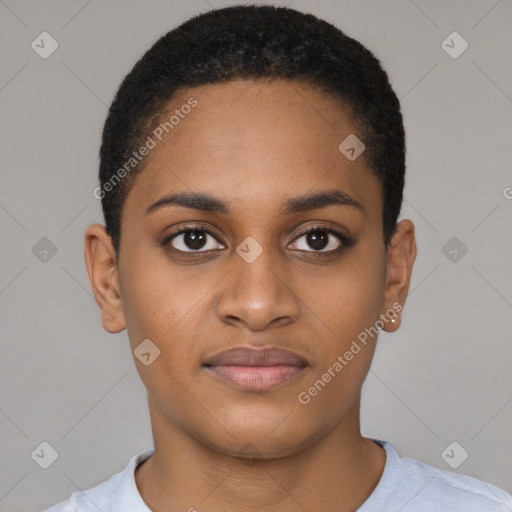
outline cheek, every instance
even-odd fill
[[[356,337],[362,330],[374,324],[379,317],[383,305],[385,277],[383,263],[373,257],[365,257],[365,251],[355,251],[336,268],[322,275],[318,274],[314,284],[310,279],[304,280],[301,294],[312,315],[318,320],[319,328],[327,334],[327,339],[331,341],[330,345],[335,345],[337,349]]]
[[[316,363],[312,370],[310,378],[296,399],[309,418],[322,417],[326,425],[338,421],[347,413],[357,398],[372,361],[378,334],[376,323],[380,316],[383,303],[383,265],[376,262],[375,258],[365,258],[354,254],[354,261],[349,261],[317,288],[314,297],[309,294],[318,322],[316,345]]]
[[[149,394],[163,409],[171,405],[166,411],[169,417],[173,417],[173,410],[192,406],[187,401],[188,396],[184,389],[190,389],[193,370],[190,358],[190,322],[189,315],[193,316],[194,306],[198,301],[200,289],[192,292],[176,280],[176,275],[170,272],[170,266],[154,261],[149,265],[136,265],[135,260],[130,268],[126,268],[123,290],[123,307],[129,340],[137,371]]]
[[[186,279],[179,277],[178,272],[172,272],[172,266],[162,257],[156,257],[148,261],[134,255],[123,269],[121,276],[123,299],[123,308],[127,329],[132,343],[136,343],[138,339],[148,338],[154,340],[158,345],[165,344],[167,337],[171,335],[176,324],[193,306],[197,299],[186,284]]]
[[[197,341],[198,334],[208,315],[207,307],[209,295],[219,279],[217,273],[205,270],[201,272],[191,266],[179,267],[170,263],[164,255],[153,257],[151,262],[139,265],[135,256],[126,267],[123,276],[123,309],[132,352],[136,351],[143,340],[149,339],[157,348],[158,357],[152,365],[147,367],[135,360],[140,375],[149,389],[161,386],[164,381],[166,387],[173,386],[172,376],[176,376],[181,383],[189,381],[195,375],[198,356],[201,346]]]
[[[370,367],[374,352],[378,334],[376,323],[382,313],[385,278],[385,267],[383,253],[381,258],[375,256],[380,251],[378,247],[366,247],[362,245],[358,251],[354,251],[340,267],[339,272],[333,272],[330,279],[318,287],[316,306],[324,326],[323,331],[328,335],[318,339],[318,363],[313,370],[309,385],[303,389],[303,393],[298,401],[313,415],[330,415],[330,421],[339,420],[348,410],[357,396]]]

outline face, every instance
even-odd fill
[[[351,133],[365,140],[346,110],[331,97],[302,83],[279,81],[271,83],[236,81],[190,89],[171,101],[169,117],[176,108],[181,111],[179,122],[150,150],[123,207],[119,260],[115,256],[108,238],[99,225],[91,226],[86,236],[87,265],[96,297],[104,312],[103,324],[111,333],[127,328],[132,352],[143,346],[147,365],[135,357],[135,364],[147,390],[154,429],[180,429],[196,440],[225,454],[257,453],[263,457],[278,457],[306,448],[334,428],[350,430],[358,426],[359,394],[374,352],[377,326],[394,331],[399,323],[389,323],[404,303],[415,253],[412,223],[402,220],[388,251],[383,244],[381,186],[362,155],[351,162],[337,147]],[[198,102],[192,109],[179,109],[192,98]]]

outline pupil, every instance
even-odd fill
[[[206,237],[203,231],[196,230],[190,230],[185,233],[184,237],[184,241],[187,246],[192,249],[201,249],[205,245]]]
[[[307,238],[307,243],[314,249],[319,250],[323,249],[327,246],[328,242],[328,236],[326,232],[318,231],[308,233]]]

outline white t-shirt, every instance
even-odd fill
[[[357,512],[481,512],[485,511],[500,512],[512,512],[512,496],[500,488],[471,477],[437,469],[410,458],[400,458],[391,444],[384,441],[376,441],[386,450],[386,461],[383,473],[377,486]],[[98,486],[88,490],[73,493],[70,498],[44,511],[49,512],[131,512],[152,512],[143,500],[136,486],[134,474],[136,467],[153,454],[155,448],[151,447],[131,458],[126,468]]]

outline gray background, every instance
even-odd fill
[[[73,491],[90,488],[124,468],[130,456],[152,444],[145,390],[134,367],[126,332],[111,336],[102,330],[98,308],[92,296],[83,258],[83,232],[92,222],[102,222],[100,203],[91,195],[97,181],[99,139],[107,108],[122,78],[155,39],[195,13],[235,3],[222,1],[0,1],[1,75],[0,83],[1,155],[0,219],[2,230],[0,277],[1,336],[0,379],[0,511],[36,511],[69,497]],[[402,217],[416,222],[419,252],[401,329],[395,335],[382,334],[373,366],[364,388],[362,422],[364,435],[392,441],[401,455],[414,457],[442,469],[450,469],[440,453],[455,440],[470,456],[457,470],[512,491],[512,379],[511,375],[512,279],[511,195],[512,71],[512,3],[508,0],[475,0],[309,1],[281,2],[320,15],[368,46],[381,60],[402,103],[408,139],[408,173]],[[48,59],[42,59],[30,45],[43,30],[49,32],[60,46]],[[45,471],[30,456],[43,440],[51,444],[60,456]],[[440,45],[455,30],[470,44],[467,50],[455,60]],[[33,247],[45,236],[55,244],[58,253],[41,262]],[[456,446],[451,460],[460,459],[463,450]]]

